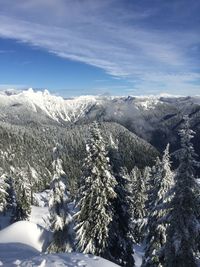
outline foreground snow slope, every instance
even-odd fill
[[[42,254],[40,253],[45,245],[46,242],[48,242],[49,236],[48,232],[41,227],[34,223],[25,221],[22,221],[15,223],[0,231],[0,266],[10,267],[15,266],[34,267],[32,266],[43,267],[56,267],[61,266],[72,267],[76,267],[80,266],[85,267],[116,267],[117,265],[99,257],[94,256],[90,255],[85,255],[78,253],[71,253],[49,254]]]
[[[42,251],[42,250],[49,238],[48,236],[48,232],[41,227],[34,223],[29,222],[25,221],[20,221],[15,223],[0,231],[0,243],[19,243],[30,246],[38,251]]]
[[[49,254],[41,254],[35,250],[27,246],[20,244],[0,244],[0,266],[10,267],[14,266],[29,267],[60,267],[58,266],[73,267],[117,267],[117,265],[99,257],[97,257],[90,255],[86,255],[78,253],[71,253]]]
[[[31,222],[26,221],[22,221],[15,223],[0,231],[0,266],[10,267],[14,266],[29,267],[56,267],[60,266],[73,267],[115,267],[119,266],[115,264],[99,257],[77,253],[71,253],[49,254],[41,253],[41,251],[45,251],[45,249],[52,235],[46,230],[44,228],[48,229],[48,225],[46,223],[47,220],[42,219],[47,219],[48,215],[48,207],[46,206],[48,195],[44,192],[39,194],[38,195],[38,203],[41,207],[32,206],[32,210],[30,218]],[[142,257],[143,251],[139,246],[135,246],[135,261],[136,267],[140,267],[142,261]]]

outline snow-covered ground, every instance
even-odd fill
[[[21,221],[14,223],[11,225],[0,231],[0,243],[19,243],[30,246],[31,247],[41,252],[48,241],[49,239],[49,232],[40,226],[34,223],[26,221]]]
[[[94,256],[85,254],[77,253],[71,253],[49,254],[39,253],[38,251],[26,245],[17,243],[12,243],[10,244],[0,244],[0,266],[10,267],[14,266],[27,267],[57,267],[61,266],[70,267],[115,267],[119,266],[99,257]]]
[[[102,258],[90,255],[85,255],[77,253],[71,253],[49,254],[41,253],[47,242],[49,238],[49,233],[44,229],[40,226],[32,222],[21,221],[11,225],[0,231],[0,266],[25,266],[30,267],[34,266],[41,267],[65,266],[72,267],[76,267],[80,266],[85,267],[113,267],[118,266]]]
[[[73,267],[113,267],[117,266],[117,265],[99,257],[94,256],[85,254],[75,253],[46,254],[41,252],[46,245],[47,240],[49,239],[48,232],[39,226],[34,223],[30,222],[21,221],[13,224],[0,232],[0,266],[6,266],[10,267],[15,266],[24,266],[31,267],[35,266],[40,267],[56,267],[60,266]],[[139,267],[141,264],[141,258],[142,252],[140,247],[135,247],[136,253],[135,252],[136,267]]]
[[[85,254],[77,253],[46,254],[44,252],[51,238],[51,234],[48,230],[48,210],[46,198],[49,192],[37,193],[34,197],[37,201],[37,206],[32,206],[30,221],[23,221],[17,222],[7,227],[6,226],[9,216],[1,217],[2,228],[5,227],[5,228],[0,231],[0,266],[10,267],[14,266],[41,267],[57,267],[61,266],[72,267],[114,267],[119,265],[117,265],[99,257]],[[140,246],[135,246],[135,259],[136,267],[141,267],[142,251]],[[4,218],[6,222],[4,223]]]

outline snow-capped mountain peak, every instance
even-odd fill
[[[12,123],[18,123],[22,124],[25,123],[38,122],[47,124],[51,122],[54,123],[74,123],[83,120],[91,119],[93,120],[103,116],[105,120],[113,120],[120,121],[126,118],[137,117],[139,116],[142,119],[150,113],[161,114],[162,117],[162,111],[171,114],[171,109],[175,114],[177,107],[185,109],[187,105],[199,104],[200,102],[199,97],[182,97],[167,95],[134,96],[124,97],[96,96],[88,95],[65,99],[65,98],[51,94],[48,90],[41,91],[37,91],[31,88],[27,89],[29,90],[17,91],[12,89],[4,91],[0,91],[0,121],[8,121]]]
[[[28,109],[30,109],[36,113],[41,109],[47,116],[56,121],[60,121],[62,120],[68,122],[74,122],[83,116],[88,109],[92,106],[97,103],[97,97],[93,96],[82,96],[70,99],[65,99],[61,97],[50,94],[48,90],[40,91],[36,91],[30,88],[28,90],[11,93],[12,91],[1,92],[0,97],[0,101],[1,109],[3,106],[5,110],[6,107],[14,107],[22,105]]]

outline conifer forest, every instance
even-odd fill
[[[59,257],[71,257],[68,255],[90,255],[117,265],[107,265],[104,261],[97,266],[154,267],[197,267],[200,261],[200,183],[198,178],[200,173],[199,124],[199,108],[194,99],[182,98],[159,98],[159,103],[147,110],[140,103],[145,100],[131,98],[111,99],[105,98],[95,100],[101,104],[91,103],[89,98],[86,109],[81,110],[81,104],[75,107],[75,111],[80,113],[75,115],[69,112],[70,120],[64,119],[60,112],[56,118],[46,113],[40,106],[36,114],[28,104],[20,103],[1,109],[0,134],[0,250],[3,251],[14,243],[24,244],[39,250],[45,258],[30,260],[27,250],[19,252],[28,256],[16,266],[49,266],[39,265],[49,260],[50,255],[65,255]],[[129,107],[138,111],[132,115],[124,113],[118,118],[115,113],[110,111],[111,105],[113,110]],[[0,262],[6,266],[15,266],[6,262],[0,252]],[[177,113],[169,114],[172,107]],[[6,99],[12,98],[12,95],[5,95]],[[69,266],[58,264],[59,260],[55,266]],[[33,95],[38,92],[28,91]],[[144,101],[152,101],[148,98]],[[19,231],[21,236],[16,235]],[[70,258],[69,263],[74,260]]]

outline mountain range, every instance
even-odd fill
[[[165,95],[161,96],[150,96],[136,97],[132,96],[124,97],[96,96],[83,96],[67,99],[50,94],[47,90],[43,91],[35,91],[31,89],[23,91],[8,90],[0,92],[0,132],[1,140],[0,147],[1,151],[0,158],[1,162],[0,167],[10,172],[10,166],[15,169],[26,169],[28,164],[34,176],[36,173],[39,181],[37,190],[44,190],[51,179],[52,171],[51,167],[52,157],[52,149],[57,142],[63,145],[62,157],[66,173],[71,177],[71,189],[76,188],[77,177],[80,177],[82,163],[86,154],[85,147],[85,143],[89,135],[88,125],[95,120],[100,122],[102,132],[109,146],[118,146],[124,166],[130,170],[136,165],[140,168],[153,164],[157,155],[163,151],[169,141],[171,153],[179,147],[179,141],[178,132],[182,124],[183,116],[188,114],[190,118],[192,128],[196,131],[196,135],[194,139],[195,150],[200,155],[200,106],[200,97],[177,97]]]
[[[0,92],[0,121],[16,125],[51,125],[64,127],[77,125],[83,125],[91,122],[95,120],[103,122],[115,122],[123,126],[140,137],[149,142],[159,150],[163,150],[168,141],[176,147],[177,137],[177,132],[180,128],[183,116],[188,114],[191,119],[192,128],[197,132],[197,140],[199,135],[200,111],[200,97],[176,97],[167,95],[135,97],[131,96],[125,97],[87,96],[83,96],[67,99],[65,99],[59,96],[51,95],[47,90],[43,91],[35,91],[32,89],[22,91],[9,90]]]

